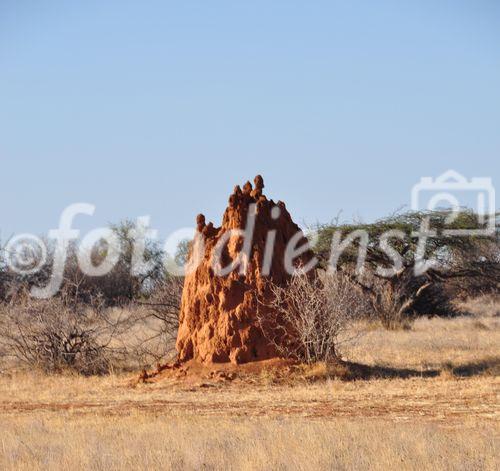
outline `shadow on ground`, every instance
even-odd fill
[[[439,369],[422,369],[396,368],[376,365],[372,366],[349,362],[343,362],[342,365],[334,365],[330,367],[329,375],[342,377],[347,380],[393,379],[406,379],[414,377],[425,378],[432,378],[447,374],[458,378],[463,377],[469,377],[485,375],[492,376],[500,376],[500,357],[494,357],[477,362],[473,362],[460,365],[456,365],[448,364]]]

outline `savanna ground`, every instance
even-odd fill
[[[410,330],[387,331],[377,325],[364,323],[356,328],[364,333],[356,344],[345,350],[345,359],[365,365],[365,379],[344,381],[334,377],[321,364],[311,368],[292,368],[293,380],[266,367],[260,373],[229,381],[216,375],[184,380],[160,376],[149,382],[136,382],[137,373],[92,377],[61,375],[49,376],[34,372],[3,373],[0,377],[0,469],[313,469],[499,469],[500,305],[493,300],[484,299],[465,306],[475,315],[453,319],[419,319]]]

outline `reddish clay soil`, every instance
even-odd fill
[[[240,377],[228,379],[232,372],[223,367],[212,377],[202,378],[206,371],[201,368],[196,374],[178,379],[163,371],[153,382],[131,384],[130,380],[93,390],[71,394],[55,392],[52,398],[43,400],[20,398],[0,399],[0,415],[44,413],[62,413],[76,415],[122,416],[138,413],[153,414],[168,417],[203,417],[240,418],[265,417],[286,418],[299,417],[325,420],[340,418],[349,418],[363,420],[378,419],[402,422],[435,422],[454,427],[461,426],[475,421],[499,423],[500,413],[498,402],[498,378],[491,377],[450,379],[418,378],[386,380],[285,385],[264,384],[263,378],[250,375],[244,380]],[[282,364],[280,370],[291,366]]]

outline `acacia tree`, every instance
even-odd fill
[[[485,228],[477,214],[465,210],[455,214],[450,211],[410,212],[389,217],[370,224],[340,224],[336,223],[318,226],[315,248],[323,266],[327,267],[331,261],[332,242],[340,233],[344,237],[352,233],[364,234],[366,244],[365,270],[359,270],[358,263],[362,237],[356,239],[338,256],[337,269],[345,273],[362,288],[369,297],[372,309],[386,327],[394,329],[417,315],[437,315],[448,316],[457,314],[457,310],[451,301],[454,296],[472,293],[479,290],[486,291],[498,290],[500,275],[499,263],[500,259],[499,230],[489,235],[449,235],[445,230],[475,230]],[[435,232],[426,238],[424,246],[420,237],[423,227]],[[428,268],[422,269],[423,259],[432,262]],[[399,263],[398,269],[391,270],[397,258]]]

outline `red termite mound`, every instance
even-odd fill
[[[274,203],[262,194],[264,184],[261,175],[254,179],[255,188],[247,181],[242,190],[238,185],[231,196],[220,228],[215,228],[212,223],[205,224],[205,217],[200,214],[197,218],[197,233],[191,247],[190,262],[195,269],[185,276],[177,341],[178,360],[182,362],[193,359],[205,363],[216,363],[231,362],[237,364],[273,358],[279,356],[274,342],[269,342],[261,328],[263,318],[277,319],[276,315],[268,316],[270,307],[267,302],[271,295],[269,283],[284,285],[291,276],[285,265],[285,250],[290,245],[289,250],[301,248],[306,241],[299,227],[294,223],[283,202]],[[304,264],[310,257],[310,252],[306,251],[293,260],[295,266]],[[220,269],[236,265],[239,260],[239,265],[227,274],[221,274]],[[253,227],[252,238],[247,227]],[[243,237],[241,231],[247,229],[247,235]]]

